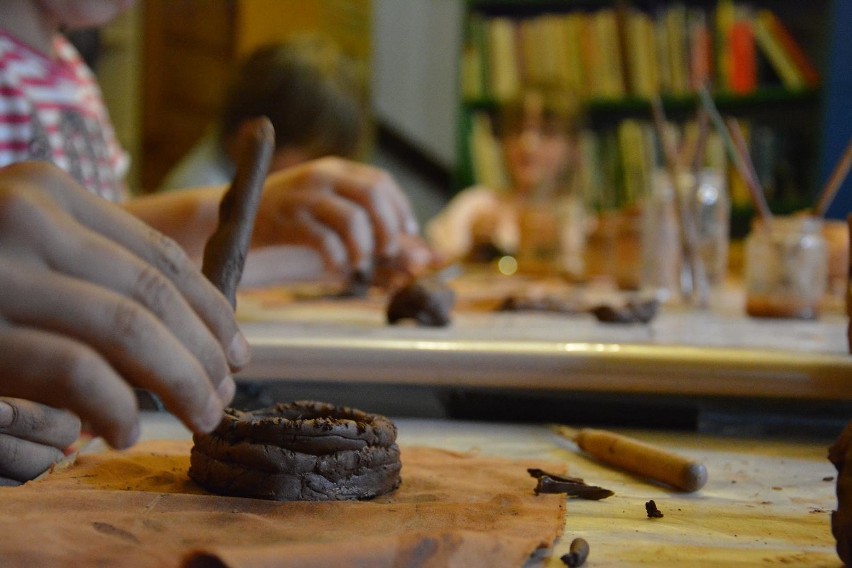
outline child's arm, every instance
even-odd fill
[[[412,247],[410,236],[417,234],[419,228],[407,198],[390,175],[373,167],[337,158],[323,158],[271,174],[266,182],[253,237],[253,247],[281,245],[298,245],[310,247],[322,256],[327,269],[335,273],[347,274],[353,270],[370,271],[380,259],[396,258],[414,270],[432,259],[423,260],[425,247]],[[130,200],[126,205],[128,211],[180,243],[191,257],[200,258],[205,242],[216,226],[219,202],[224,188],[205,188],[172,193],[156,194]]]

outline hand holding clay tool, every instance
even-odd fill
[[[705,485],[708,475],[704,465],[643,442],[603,430],[585,428],[578,430],[557,424],[553,429],[559,435],[575,442],[579,448],[603,462],[623,469],[634,474],[658,481],[688,492],[696,491]]]
[[[241,124],[237,137],[237,162],[234,180],[222,198],[219,209],[219,222],[216,230],[206,243],[204,251],[202,272],[228,299],[232,307],[236,306],[236,290],[241,276],[250,242],[260,198],[274,148],[274,129],[268,118],[260,117]]]

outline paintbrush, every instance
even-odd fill
[[[660,448],[628,437],[603,430],[586,428],[576,429],[561,425],[553,425],[553,431],[562,437],[575,442],[580,449],[603,462],[620,468],[637,475],[663,483],[687,492],[693,492],[702,488],[707,481],[708,475],[704,465]]]
[[[846,177],[852,164],[852,139],[850,139],[845,151],[836,165],[827,183],[821,192],[821,196],[817,204],[814,209],[814,214],[818,217],[824,217],[836,194]]]

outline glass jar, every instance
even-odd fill
[[[518,215],[519,241],[516,256],[519,272],[544,275],[556,273],[559,256],[560,244],[560,228],[554,198],[537,198],[519,202]]]
[[[700,172],[693,203],[697,243],[697,251],[703,261],[709,286],[717,286],[723,283],[727,275],[731,206],[724,177],[721,171],[707,168]],[[689,188],[693,187],[693,176],[689,175]]]
[[[746,240],[745,261],[746,313],[754,317],[794,318],[811,319],[818,317],[820,301],[826,290],[828,255],[826,242],[823,236],[821,219],[797,215],[796,217],[774,217],[768,224],[757,220]]]
[[[672,301],[679,297],[680,287],[680,273],[683,259],[679,223],[674,190],[670,177],[664,170],[656,170],[652,176],[651,192],[643,207],[644,213],[641,260],[642,266],[642,287],[653,292],[656,297],[664,302]]]

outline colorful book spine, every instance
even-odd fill
[[[691,92],[695,92],[712,81],[713,57],[712,37],[708,26],[705,12],[699,9],[694,9],[689,12],[688,20],[689,34],[689,88]]]
[[[658,95],[685,95],[711,83],[714,91],[745,95],[756,92],[760,75],[758,50],[787,88],[793,90],[818,86],[820,79],[818,72],[789,30],[771,10],[763,9],[753,12],[750,4],[733,0],[717,0],[714,9],[692,6],[684,2],[673,2],[649,12],[623,4],[591,11],[569,10],[563,13],[550,12],[523,18],[471,14],[462,61],[462,87],[465,98],[488,98],[501,102],[514,98],[527,85],[552,85],[576,95],[579,100],[598,99],[616,100],[630,96],[648,98]]]
[[[756,42],[772,68],[781,80],[782,84],[788,89],[795,90],[801,89],[806,86],[804,78],[794,63],[787,55],[784,48],[770,29],[766,19],[762,14],[758,14],[754,22],[754,31]]]
[[[731,67],[732,59],[730,42],[732,29],[736,20],[736,7],[733,0],[718,0],[715,16],[716,54],[716,90],[727,91],[731,89],[731,81],[732,71]]]
[[[805,84],[811,87],[815,87],[819,85],[820,81],[819,73],[802,49],[789,30],[780,20],[775,14],[768,10],[763,10],[758,13],[758,19],[763,20],[770,32],[783,47],[784,52],[796,67],[803,78]]]
[[[755,42],[751,16],[744,10],[737,10],[740,12],[730,30],[730,70],[731,74],[729,88],[731,92],[742,95],[746,95],[755,91],[757,87],[757,76]]]

